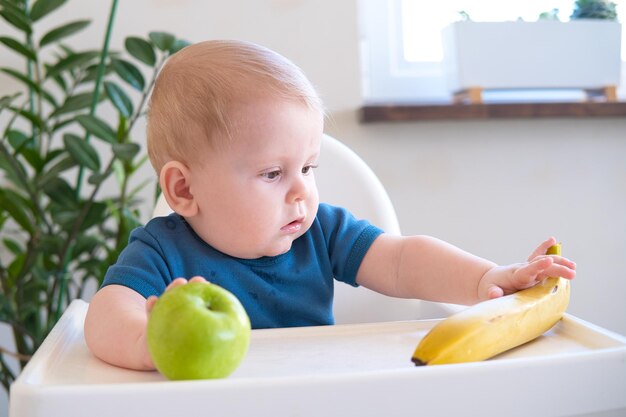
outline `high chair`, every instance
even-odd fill
[[[487,361],[416,368],[410,359],[417,343],[439,320],[415,320],[333,326],[319,326],[253,330],[247,355],[233,375],[221,380],[168,381],[157,372],[132,371],[107,364],[90,354],[84,339],[83,326],[88,304],[82,300],[74,300],[13,385],[10,394],[10,417],[17,417],[132,417],[148,415],[152,417],[225,415],[231,417],[258,415],[286,416],[357,415],[361,417],[396,416],[456,416],[460,415],[549,417],[556,416],[626,416],[626,398],[623,393],[626,382],[626,338],[567,314],[547,335]],[[388,197],[379,181],[363,161],[340,142],[326,135],[317,176],[323,201],[344,205],[360,217],[364,217],[393,233],[399,233],[398,222]],[[364,289],[336,283],[335,311],[338,323],[424,318],[420,308],[428,303],[388,298]],[[168,209],[162,199],[155,210],[156,215],[167,214]]]

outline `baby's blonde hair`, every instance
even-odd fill
[[[253,100],[274,98],[300,102],[313,110],[323,112],[323,106],[315,90],[300,68],[284,57],[266,48],[249,42],[237,41],[206,41],[186,47],[171,57],[158,76],[150,102],[147,127],[148,153],[152,164],[158,174],[166,161],[177,160],[186,163],[197,161],[206,149],[206,144],[215,145],[218,139],[232,137],[232,114],[239,104]]]

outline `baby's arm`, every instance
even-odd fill
[[[357,275],[357,283],[373,290],[396,297],[413,298],[462,304],[473,304],[479,301],[504,295],[533,285],[547,276],[560,276],[572,279],[575,275],[575,264],[563,257],[543,255],[549,247],[557,241],[551,238],[542,243],[532,254],[528,262],[505,266],[498,266],[492,262],[473,255],[443,241],[427,236],[400,237],[383,234],[375,240],[364,258]]]
[[[131,289],[120,285],[109,285],[99,290],[93,297],[90,303],[84,326],[85,338],[87,345],[93,354],[105,362],[121,367],[138,370],[151,370],[155,369],[154,365],[149,354],[146,339],[146,330],[148,317],[146,307],[146,300],[143,296]]]
[[[146,300],[143,296],[131,289],[120,285],[109,285],[99,290],[91,300],[85,321],[84,330],[86,342],[92,353],[102,360],[116,366],[138,370],[154,370],[155,367],[148,350],[146,335],[148,316],[157,299],[154,295]],[[174,287],[187,283],[185,278],[177,278],[167,286],[166,291]],[[206,281],[201,277],[192,277],[189,282]]]

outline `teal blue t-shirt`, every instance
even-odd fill
[[[346,209],[320,204],[317,216],[309,230],[302,236],[294,241],[289,252],[273,257],[264,257],[256,259],[242,259],[229,256],[215,249],[200,239],[184,219],[176,214],[156,218],[131,233],[128,246],[123,250],[117,262],[109,268],[102,286],[117,284],[129,287],[145,297],[161,294],[172,280],[179,277],[190,278],[194,276],[200,276],[231,291],[241,302],[249,315],[253,328],[269,328],[334,324],[332,306],[333,294],[333,278],[354,286],[358,269],[370,246],[383,231],[364,220],[357,220]]]

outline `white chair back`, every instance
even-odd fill
[[[382,184],[372,170],[357,154],[344,144],[328,135],[324,135],[319,163],[319,167],[315,172],[321,202],[344,207],[353,213],[356,217],[366,219],[389,234],[400,235],[399,223],[392,203]],[[362,287],[355,288],[337,281],[335,287],[334,313],[337,324],[419,319],[420,302],[416,300],[407,300],[388,297]],[[154,208],[153,217],[167,215],[172,212],[162,194]]]

